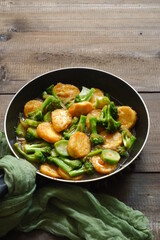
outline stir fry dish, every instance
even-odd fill
[[[97,88],[92,88],[82,87],[81,90],[74,85],[59,83],[58,84],[49,86],[42,94],[40,98],[30,100],[25,104],[23,112],[20,115],[18,125],[16,128],[16,140],[15,147],[22,157],[34,164],[38,164],[40,173],[55,178],[60,178],[68,180],[80,180],[96,173],[103,175],[109,174],[116,169],[120,159],[127,158],[136,139],[132,131],[136,123],[138,113],[129,106],[117,105],[108,94]]]

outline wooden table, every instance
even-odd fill
[[[148,141],[143,151],[136,161],[126,170],[120,174],[107,180],[101,181],[90,185],[88,189],[106,192],[118,198],[130,206],[143,212],[150,219],[150,226],[153,232],[155,240],[160,240],[160,123],[160,52],[160,0],[96,0],[44,0],[26,0],[0,0],[0,129],[3,130],[3,122],[6,109],[11,99],[18,90],[26,83],[33,78],[42,73],[50,70],[63,67],[76,66],[94,67],[114,73],[124,79],[134,87],[140,94],[146,103],[149,110],[151,121],[151,127]],[[38,231],[27,234],[11,233],[7,239],[57,239],[49,234]]]

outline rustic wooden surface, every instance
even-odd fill
[[[42,73],[56,68],[76,66],[94,67],[111,72],[121,77],[138,90],[145,101],[149,111],[151,120],[151,128],[149,138],[143,151],[136,161],[132,164],[130,168],[117,176],[89,187],[91,191],[102,189],[103,185],[103,191],[112,195],[118,198],[130,206],[143,212],[150,219],[150,226],[153,232],[155,240],[160,240],[160,138],[160,125],[159,121],[160,101],[160,0],[91,0],[35,0],[20,0],[0,0],[0,129],[3,130],[3,122],[6,109],[11,99],[18,90],[26,83],[33,78]],[[12,233],[4,239],[59,239],[41,231],[36,231],[28,234]]]

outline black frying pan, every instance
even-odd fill
[[[65,68],[48,72],[42,75],[35,78],[28,83],[18,91],[11,101],[6,112],[4,123],[5,134],[9,145],[13,153],[16,157],[21,158],[20,154],[15,150],[14,145],[16,136],[15,133],[15,126],[17,126],[19,113],[23,112],[23,108],[26,102],[39,96],[40,96],[45,89],[52,84],[55,84],[59,82],[65,83],[69,83],[75,85],[81,89],[82,86],[99,88],[105,92],[108,93],[121,104],[130,106],[137,112],[138,116],[138,120],[135,127],[136,137],[137,139],[129,156],[127,159],[122,159],[119,164],[116,170],[112,173],[108,175],[96,175],[92,176],[87,179],[79,180],[77,182],[87,182],[105,178],[110,176],[120,171],[126,167],[135,160],[142,150],[147,140],[149,132],[150,124],[149,116],[147,108],[143,100],[136,90],[126,82],[118,77],[110,73],[103,71],[95,69],[87,68]],[[54,179],[58,181],[71,182],[76,182],[71,180]],[[37,166],[37,173],[45,177],[49,177],[40,173]]]

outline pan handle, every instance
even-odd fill
[[[3,172],[0,172],[0,200],[3,196],[4,198],[4,195],[8,192],[8,188],[4,181],[4,176]]]

